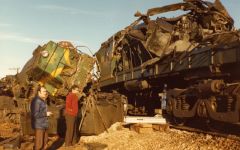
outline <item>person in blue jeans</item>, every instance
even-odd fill
[[[47,145],[48,135],[47,131],[48,127],[48,117],[53,114],[52,113],[47,111],[47,105],[46,100],[48,96],[48,93],[45,87],[41,86],[40,86],[37,91],[37,96],[33,98],[32,102],[31,103],[31,123],[33,130],[34,128],[35,133],[34,150],[37,150],[46,149]]]

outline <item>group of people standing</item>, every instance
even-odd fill
[[[48,110],[46,101],[48,97],[48,93],[45,87],[41,86],[37,89],[37,95],[33,99],[31,103],[31,123],[33,130],[34,128],[35,135],[34,150],[38,150],[47,149],[48,134],[47,130],[49,125],[48,121],[48,117],[54,114]],[[73,146],[74,130],[76,127],[76,123],[78,111],[79,88],[75,85],[73,85],[70,91],[66,97],[65,114],[66,126],[65,145],[66,147],[71,146]]]

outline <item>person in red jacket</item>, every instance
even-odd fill
[[[72,146],[73,144],[73,138],[76,126],[76,122],[78,110],[78,102],[79,96],[78,98],[79,91],[79,87],[75,85],[71,87],[71,92],[69,92],[66,98],[65,116],[66,122],[66,129],[65,142],[65,146]]]

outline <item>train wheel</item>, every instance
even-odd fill
[[[184,126],[186,122],[186,119],[184,118],[173,117],[173,123],[176,125],[180,126]]]

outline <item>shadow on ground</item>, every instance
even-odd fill
[[[46,150],[55,150],[59,148],[63,145],[64,142],[64,138],[58,138],[57,140],[52,143],[52,145]]]
[[[102,150],[108,146],[106,144],[96,143],[85,143],[84,145],[87,149],[88,150]]]

